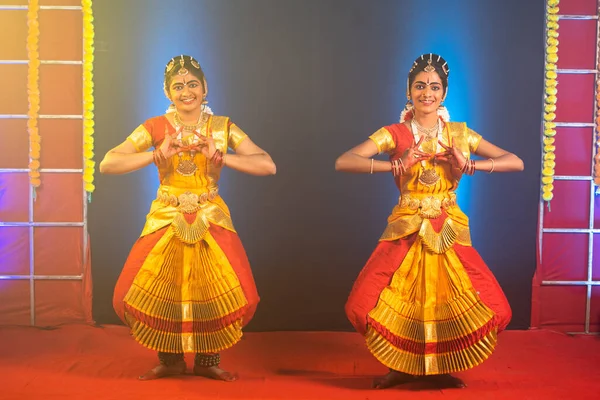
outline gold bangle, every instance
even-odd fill
[[[370,174],[374,174],[373,173],[374,160],[372,157],[371,159],[370,170]]]
[[[495,165],[494,159],[493,158],[489,158],[489,159],[492,163],[492,166],[489,172],[487,173],[491,174],[494,171]]]

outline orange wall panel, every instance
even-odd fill
[[[0,242],[2,246],[0,249],[0,275],[29,275],[30,263],[29,227],[0,227]]]
[[[61,114],[74,115],[81,115],[83,107],[82,101],[82,92],[83,88],[82,75],[82,65],[42,65],[40,68],[40,114],[48,114],[57,115]]]
[[[41,5],[60,6],[81,6],[81,0],[39,0],[39,4]]]
[[[10,11],[4,11],[0,12],[0,27],[2,27],[2,35],[0,38],[0,59],[5,60],[27,60],[26,42],[27,32],[27,24],[26,11],[16,10],[12,10]],[[4,0],[1,4],[6,4]]]
[[[82,269],[83,227],[36,227],[34,233],[34,245],[35,263],[34,268],[35,274],[44,275],[78,275],[83,273]]]
[[[59,60],[82,61],[83,46],[82,41],[83,21],[81,11],[59,10],[40,10],[39,16],[40,26],[40,58],[43,60]]]
[[[49,173],[41,173],[42,186],[38,190],[38,197],[34,205],[34,220],[37,222],[83,222],[83,182],[81,174]]]
[[[82,168],[83,160],[83,133],[82,120],[78,119],[44,119],[39,121],[39,128],[42,141],[41,164],[42,168],[71,169],[78,169]]]
[[[0,64],[0,87],[2,91],[0,98],[0,113],[5,114],[27,114],[28,110],[27,79],[27,75],[28,69],[27,65],[4,64]]]
[[[60,281],[39,280],[35,282],[35,307],[36,325],[55,325],[58,323],[80,323],[86,320],[82,302],[83,294],[83,286],[81,281],[70,281],[68,280]]]
[[[0,325],[28,325],[30,322],[30,296],[29,281],[23,280],[0,280]]]
[[[27,129],[27,120],[23,119],[0,119],[0,168],[27,168],[29,161],[29,139]]]
[[[7,222],[28,222],[28,212],[30,193],[29,178],[27,173],[0,173],[0,194],[2,197],[2,201],[0,204],[0,221]]]

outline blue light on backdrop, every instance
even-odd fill
[[[218,69],[218,41],[214,40],[214,21],[205,13],[188,12],[191,10],[206,9],[211,6],[209,1],[180,1],[177,7],[173,7],[167,2],[156,0],[152,0],[147,8],[138,11],[145,13],[148,21],[162,21],[158,28],[151,25],[136,25],[143,30],[141,35],[144,39],[139,41],[138,51],[144,67],[139,70],[140,74],[136,83],[139,87],[143,102],[139,102],[133,113],[140,123],[151,117],[164,114],[169,105],[169,101],[163,93],[163,75],[165,66],[172,57],[183,54],[192,56],[198,59],[211,87],[219,87],[217,75],[212,73]],[[143,198],[148,200],[144,210],[148,209],[159,185],[158,176],[154,168],[146,168],[143,172]],[[209,93],[214,112],[218,115],[220,106],[214,106],[217,95],[216,91]]]
[[[452,121],[464,122],[491,142],[530,159],[530,173],[507,177],[480,173],[462,180],[458,193],[460,206],[470,217],[477,248],[489,263],[504,274],[504,283],[513,278],[513,268],[534,265],[534,239],[538,192],[528,182],[537,177],[533,161],[539,161],[539,109],[543,74],[536,80],[536,71],[543,71],[543,1],[508,1],[499,6],[495,2],[430,0],[425,6],[412,0],[382,2],[376,5],[361,0],[309,2],[270,0],[237,1],[191,0],[131,0],[123,3],[112,0],[113,6],[103,3],[105,36],[97,35],[114,45],[97,58],[99,107],[97,124],[113,135],[110,147],[123,140],[127,132],[150,117],[163,114],[169,103],[162,93],[164,66],[171,57],[184,53],[197,57],[208,78],[210,106],[216,114],[230,116],[277,162],[278,172],[275,177],[257,178],[225,171],[220,191],[234,215],[234,221],[249,256],[264,301],[255,326],[261,329],[345,329],[346,323],[340,311],[353,271],[370,253],[399,194],[389,175],[353,177],[333,171],[334,158],[382,126],[396,122],[405,101],[405,78],[413,60],[422,53],[438,53],[448,61],[451,70],[447,103]],[[99,177],[99,191],[92,206],[91,225],[97,250],[95,285],[97,309],[106,308],[106,320],[114,318],[113,311],[106,307],[119,269],[139,231],[159,183],[155,168],[149,167],[128,177]],[[523,299],[522,321],[527,319],[529,283],[510,281],[515,296]],[[512,219],[531,228],[513,236],[514,226],[493,210],[495,202],[503,202]],[[504,247],[521,251],[498,251],[497,237],[507,237]],[[119,235],[102,226],[123,226]],[[494,235],[478,235],[494,224]],[[124,59],[125,75],[114,61]],[[125,86],[114,87],[111,80],[121,79]],[[318,304],[322,307],[306,309],[305,304]],[[510,132],[505,127],[516,121]],[[330,283],[321,277],[335,277]]]
[[[435,29],[419,29],[415,33],[419,36],[411,40],[403,41],[402,47],[410,50],[409,53],[414,55],[412,59],[403,63],[408,66],[420,55],[424,53],[432,53],[440,55],[447,61],[450,67],[448,94],[445,104],[450,114],[451,121],[460,122],[466,122],[469,127],[476,131],[478,127],[483,125],[480,119],[486,105],[474,100],[477,98],[473,82],[479,80],[480,62],[474,63],[473,61],[481,58],[482,50],[485,45],[478,36],[473,34],[471,22],[477,15],[479,10],[475,7],[470,8],[449,6],[443,9],[444,18],[436,19]],[[461,180],[457,193],[459,206],[468,216],[472,203],[472,184],[474,177],[467,177]],[[419,25],[415,21],[415,29]],[[485,135],[485,131],[480,133]]]
[[[141,97],[148,100],[140,103],[133,113],[140,122],[152,116],[163,114],[169,102],[162,94],[162,81],[164,65],[172,57],[179,54],[189,54],[198,58],[208,78],[210,87],[219,88],[218,75],[213,72],[219,70],[219,53],[220,45],[215,33],[220,31],[214,20],[207,17],[208,13],[188,13],[186,9],[210,9],[210,2],[205,0],[201,6],[191,1],[184,1],[180,7],[174,8],[166,6],[164,2],[152,0],[152,7],[145,8],[142,12],[148,14],[148,20],[160,20],[164,22],[158,30],[149,25],[144,27],[143,40],[139,40],[139,51],[145,67],[140,69]],[[398,48],[403,49],[403,59],[405,54],[412,54],[411,59],[401,60],[400,64],[409,67],[413,59],[425,52],[432,52],[442,55],[449,63],[451,70],[449,92],[446,104],[450,112],[452,121],[464,121],[476,130],[479,123],[478,117],[481,113],[482,104],[468,99],[474,99],[473,87],[470,82],[478,79],[477,70],[471,61],[479,56],[483,43],[469,30],[470,22],[478,12],[477,7],[468,9],[461,7],[444,7],[445,18],[438,20],[435,29],[420,29],[414,33],[418,36],[418,40],[407,40],[399,38]],[[144,170],[144,199],[153,199],[158,185],[158,177],[152,167]],[[471,205],[471,179],[462,179],[458,193],[459,204],[467,214]],[[218,89],[211,91],[211,105],[215,113],[219,114],[218,97]],[[176,41],[169,32],[178,32]],[[222,187],[222,194],[227,191]],[[415,21],[415,29],[419,24]],[[448,33],[443,36],[440,32]]]

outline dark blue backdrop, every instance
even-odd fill
[[[535,267],[535,256],[540,150],[540,122],[542,105],[544,4],[542,0],[467,1],[347,0],[202,0],[106,0],[95,3],[97,37],[96,70],[96,137],[98,160],[147,118],[163,113],[168,104],[162,93],[162,68],[171,57],[185,52],[199,59],[208,78],[210,105],[216,114],[227,115],[273,156],[279,169],[275,177],[259,178],[225,171],[220,191],[232,210],[233,220],[248,252],[262,300],[250,330],[350,330],[342,309],[353,281],[375,246],[398,195],[390,176],[344,175],[333,171],[335,158],[379,128],[396,121],[405,102],[406,74],[414,58],[427,51],[444,55],[451,69],[448,105],[453,121],[464,121],[490,141],[517,154],[525,161],[526,171],[519,174],[478,174],[461,182],[460,204],[470,217],[474,243],[506,291],[514,311],[513,328],[529,327],[531,280]],[[158,183],[153,168],[122,176],[98,176],[95,197],[89,210],[94,280],[94,316],[99,323],[118,322],[111,306],[112,289],[130,248],[137,238]]]

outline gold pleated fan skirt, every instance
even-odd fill
[[[401,264],[394,274],[391,283],[381,292],[377,305],[368,315],[367,346],[377,359],[391,369],[414,375],[427,375],[451,373],[471,368],[481,363],[492,354],[496,343],[496,330],[495,315],[479,298],[455,251],[451,248],[440,254],[432,251],[423,241],[421,237],[417,237]]]
[[[126,320],[135,339],[144,346],[157,351],[180,353],[212,353],[221,351],[232,346],[240,340],[242,335],[242,317],[248,305],[238,278],[224,253],[209,232],[205,232],[201,239],[194,243],[183,243],[171,225],[145,260],[124,300]]]

